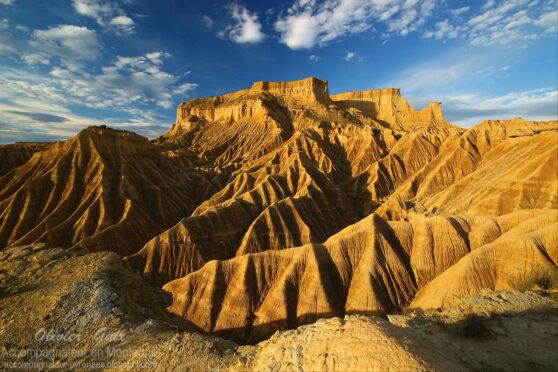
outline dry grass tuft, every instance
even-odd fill
[[[513,289],[524,292],[536,288],[546,290],[558,288],[558,268],[554,267],[550,267],[539,267],[527,273],[521,274],[516,276],[510,280],[510,285]]]

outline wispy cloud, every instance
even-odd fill
[[[0,55],[13,53],[15,50],[12,44],[11,36],[9,32],[9,23],[8,19],[2,19],[0,22]]]
[[[136,25],[133,19],[126,15],[124,11],[119,7],[115,1],[89,0],[73,0],[72,3],[75,11],[81,15],[95,19],[97,23],[105,29],[121,35],[126,35],[134,33]]]
[[[327,0],[319,3],[313,0],[297,0],[286,12],[279,17],[275,24],[275,28],[280,34],[280,41],[292,49],[304,49],[324,45],[338,38],[367,31],[374,29],[374,22],[383,23],[387,28],[386,35],[406,35],[417,30],[424,25],[433,12],[439,1],[435,0],[418,1],[414,0],[364,0],[360,1],[348,0]]]
[[[184,75],[174,75],[164,70],[165,61],[171,55],[163,52],[153,52],[140,56],[131,57],[117,56],[111,63],[100,68],[98,72],[89,71],[88,68],[73,69],[60,62],[53,60],[49,75],[44,75],[38,70],[34,72],[17,68],[8,68],[0,71],[0,84],[3,88],[0,92],[0,122],[3,142],[25,139],[30,137],[48,139],[68,138],[85,126],[102,123],[115,127],[133,130],[147,136],[159,135],[163,130],[161,124],[171,120],[157,113],[156,107],[167,109],[172,108],[178,95],[182,98],[198,87],[196,83],[184,81]],[[103,113],[103,120],[75,114],[70,107],[79,108],[80,113],[86,107],[96,114]]]
[[[450,14],[454,17],[458,17],[466,13],[470,10],[470,7],[468,6],[464,6],[464,7],[452,9],[449,10]]]
[[[97,59],[100,53],[100,47],[97,36],[95,31],[87,28],[71,25],[62,25],[44,30],[34,30],[29,45],[34,49],[27,54],[23,54],[24,61],[30,64],[49,64],[51,58],[59,58],[64,61],[70,63],[73,61],[91,61]]]
[[[202,22],[206,28],[212,28],[214,23],[212,19],[212,18],[208,17],[210,16],[204,15],[202,18]]]
[[[445,116],[449,120],[458,125],[466,127],[479,123],[484,120],[489,119],[510,119],[518,117],[522,117],[529,120],[558,120],[558,92],[555,88],[549,87],[544,87],[525,91],[513,92],[502,95],[490,96],[491,95],[473,94],[453,95],[434,97],[423,97],[419,99],[415,97],[409,97],[409,100],[418,107],[425,106],[428,100],[438,100],[442,102]]]
[[[349,51],[345,54],[344,59],[345,61],[352,62],[360,62],[362,61],[362,57],[361,57],[354,52],[350,51]]]
[[[558,12],[555,1],[504,0],[497,5],[493,2],[487,2],[482,8],[480,13],[472,13],[468,19],[463,19],[459,17],[444,20],[436,23],[434,30],[428,30],[423,33],[424,38],[432,38],[440,40],[460,38],[467,40],[472,46],[512,46],[516,48],[525,45],[531,41],[546,37],[555,36],[558,29]],[[460,8],[452,11],[454,16],[465,12]]]

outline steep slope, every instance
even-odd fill
[[[231,258],[237,255],[271,249],[289,248],[312,242],[323,242],[331,235],[357,220],[352,203],[336,183],[334,161],[324,152],[320,137],[315,140],[299,134],[294,136],[280,148],[264,157],[247,169],[240,172],[220,191],[197,208],[192,215],[164,233],[151,240],[137,255],[127,259],[135,265],[143,269],[145,276],[160,284],[197,270],[210,260]]]
[[[520,119],[499,121],[486,121],[462,133],[456,132],[450,135],[440,147],[437,156],[428,164],[398,187],[377,212],[390,217],[404,216],[406,207],[413,205],[420,212],[471,213],[482,215],[500,215],[514,210],[530,208],[556,208],[558,184],[558,122],[531,122]]]
[[[370,213],[397,187],[436,156],[441,143],[457,129],[447,123],[425,117],[419,129],[410,133],[393,131],[385,120],[381,124],[375,116],[330,98],[326,81],[311,78],[293,82],[257,82],[249,89],[219,97],[192,100],[179,106],[176,124],[169,132],[156,141],[161,147],[175,150],[185,147],[205,161],[236,169],[227,185],[174,227],[153,239],[136,255],[127,259],[149,278],[160,285],[199,269],[208,261],[271,249],[283,249],[309,243],[320,243],[336,232]],[[398,120],[392,126],[399,127]]]
[[[167,284],[163,288],[173,294],[173,305],[168,309],[204,330],[241,342],[255,342],[270,336],[275,330],[293,328],[320,318],[350,314],[385,314],[400,310],[409,304],[419,289],[418,302],[422,297],[436,301],[437,296],[474,293],[483,288],[505,289],[506,277],[510,273],[526,275],[540,265],[555,266],[557,251],[556,226],[557,210],[541,211],[521,211],[497,218],[466,216],[437,216],[429,218],[416,214],[409,222],[386,221],[374,214],[332,236],[323,244],[311,244],[297,248],[246,255],[226,261],[211,261],[199,270]],[[492,270],[493,262],[499,262],[508,269],[500,272]],[[477,262],[469,265],[465,275],[461,267],[470,261]],[[447,279],[455,271],[461,274],[458,278]],[[510,244],[513,239],[522,239],[519,243]]]
[[[514,282],[522,278],[531,276],[531,273],[543,270],[555,270],[558,263],[558,214],[557,210],[553,210],[535,215],[529,212],[515,217],[513,222],[520,222],[515,226],[506,231],[497,239],[476,249],[457,263],[430,282],[420,291],[412,302],[411,307],[424,309],[441,307],[449,297],[457,295],[465,295],[474,294],[485,288],[501,290],[513,288]]]
[[[89,127],[70,140],[53,144],[48,150],[34,154],[28,162],[0,179],[0,246],[6,246],[39,242],[47,242],[55,246],[96,251],[111,250],[123,255],[134,253],[149,239],[192,211],[196,204],[191,195],[204,196],[211,192],[211,186],[201,174],[188,171],[177,165],[163,154],[146,139],[133,133],[95,127]]]
[[[36,152],[44,150],[51,145],[48,143],[27,143],[21,142],[19,143],[4,145],[0,145],[0,177],[6,174],[10,171],[26,163],[32,156]]]
[[[446,121],[437,102],[417,112],[394,88],[329,95],[328,81],[311,78],[291,82],[255,82],[251,88],[217,97],[197,98],[179,105],[173,129],[152,142],[132,133],[90,127],[71,140],[40,148],[12,148],[5,153],[7,174],[0,178],[0,248],[41,241],[79,251],[113,250],[150,280],[173,294],[172,311],[203,330],[244,342],[256,342],[280,329],[291,328],[326,317],[350,314],[389,314],[410,306],[422,309],[444,305],[453,295],[475,294],[485,288],[508,289],[518,275],[528,275],[541,268],[557,268],[558,240],[558,122],[531,122],[520,119],[484,122],[465,131]]]

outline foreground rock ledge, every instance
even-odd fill
[[[58,248],[49,249],[41,244],[9,248],[0,254],[0,362],[3,369],[87,368],[104,369],[171,369],[208,370],[468,370],[491,369],[518,370],[550,370],[558,367],[558,352],[555,347],[558,333],[558,305],[555,292],[498,292],[486,290],[477,295],[450,298],[443,309],[433,310],[421,315],[415,313],[388,316],[388,320],[376,317],[353,316],[325,319],[288,331],[275,333],[271,338],[254,346],[239,346],[233,342],[200,334],[181,320],[167,313],[164,308],[169,299],[167,294],[147,284],[136,274],[127,269],[117,254],[105,252],[73,256]]]

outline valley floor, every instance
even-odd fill
[[[81,255],[71,255],[59,248],[50,249],[41,244],[9,248],[0,253],[0,369],[97,369],[134,370],[155,368],[161,370],[305,370],[556,370],[558,366],[558,302],[556,292],[501,292],[485,290],[476,295],[450,298],[441,309],[419,313],[410,311],[384,318],[348,315],[343,318],[322,319],[294,330],[277,332],[270,338],[255,345],[240,346],[233,342],[200,333],[183,320],[166,312],[164,306],[170,304],[170,296],[159,289],[146,283],[139,275],[128,269],[116,254],[104,252]]]

